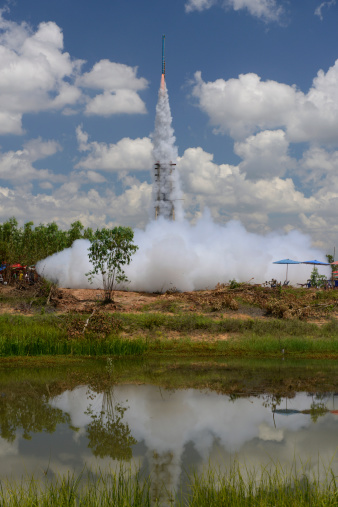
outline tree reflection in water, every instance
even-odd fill
[[[67,424],[71,427],[69,414],[65,413],[60,409],[52,407],[48,402],[49,398],[48,393],[25,386],[26,390],[14,390],[1,393],[0,400],[0,436],[9,442],[15,441],[17,431],[22,429],[23,433],[22,437],[28,440],[32,438],[31,433],[47,432],[54,433],[58,424]]]
[[[89,441],[88,446],[92,451],[95,456],[102,458],[109,456],[114,459],[125,460],[130,460],[132,456],[132,445],[136,444],[137,440],[131,435],[131,431],[128,424],[123,422],[124,413],[128,409],[121,404],[114,401],[114,388],[113,387],[104,391],[102,405],[102,409],[99,414],[95,414],[90,404],[85,414],[90,416],[92,420],[87,427],[87,436]]]

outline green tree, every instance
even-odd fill
[[[118,403],[114,405],[112,401],[112,391],[104,393],[102,410],[98,416],[92,410],[91,406],[88,407],[86,414],[90,415],[92,419],[87,428],[87,436],[89,441],[88,446],[92,451],[94,455],[102,458],[109,456],[114,459],[130,460],[132,456],[132,445],[136,445],[137,441],[132,435],[128,423],[123,422],[124,414],[127,408]]]
[[[313,287],[321,288],[325,283],[326,281],[326,276],[324,275],[320,275],[316,266],[314,266],[313,270],[312,270],[310,278],[312,288]]]
[[[84,228],[83,224],[79,221],[78,221],[71,223],[71,227],[67,232],[67,246],[70,247],[73,243],[76,240],[82,238],[82,232]]]
[[[134,234],[132,229],[128,227],[119,227],[108,229],[104,228],[100,230],[96,230],[89,249],[89,258],[93,265],[93,269],[89,272],[86,275],[92,284],[97,275],[102,274],[103,284],[105,294],[105,298],[108,302],[113,300],[113,291],[118,283],[129,281],[123,269],[124,266],[130,264],[131,258],[138,248],[133,242]]]

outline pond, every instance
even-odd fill
[[[79,474],[85,468],[107,470],[116,469],[126,462],[132,471],[140,468],[142,476],[151,474],[153,493],[156,497],[164,483],[167,490],[174,490],[184,484],[187,471],[194,470],[200,473],[207,467],[226,468],[235,460],[245,465],[246,472],[277,463],[283,467],[295,467],[325,474],[329,467],[338,475],[338,395],[335,391],[336,369],[333,363],[314,363],[309,369],[309,362],[295,365],[256,363],[253,367],[242,362],[208,361],[170,362],[151,364],[143,362],[109,361],[71,368],[4,368],[0,372],[0,478],[18,479],[26,475],[51,477],[71,471]],[[221,377],[227,378],[225,384],[219,383]],[[311,384],[303,386],[306,377]],[[170,383],[171,377],[177,381]]]

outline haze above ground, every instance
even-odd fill
[[[135,1],[114,2],[108,1],[18,0],[1,3],[0,38],[0,203],[1,222],[13,215],[22,223],[32,219],[35,224],[56,221],[62,228],[77,220],[92,228],[119,224],[142,228],[149,220],[153,163],[151,136],[161,75],[161,34],[166,34],[166,79],[179,155],[177,167],[180,174],[186,217],[193,222],[209,207],[215,222],[224,223],[238,218],[249,231],[260,233],[297,229],[310,235],[314,244],[332,252],[338,229],[337,213],[338,191],[338,5],[337,1],[227,0]]]

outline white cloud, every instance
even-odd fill
[[[188,0],[186,4],[185,5],[185,10],[187,13],[195,11],[195,10],[200,12],[208,9],[217,3],[217,0]]]
[[[238,10],[245,9],[252,15],[267,21],[278,21],[283,13],[283,10],[281,6],[279,6],[275,0],[226,0],[226,4],[229,4],[234,10]]]
[[[199,107],[209,116],[211,124],[215,126],[217,132],[228,133],[235,139],[242,139],[260,130],[284,128],[289,141],[294,142],[318,141],[323,142],[338,142],[338,59],[326,74],[320,69],[307,95],[294,87],[271,80],[264,81],[257,75],[252,73],[241,75],[236,79],[223,80],[219,79],[213,82],[203,82],[200,72],[196,72],[193,94],[199,101]]]
[[[137,67],[130,67],[126,65],[105,60],[101,60],[94,65],[91,71],[79,76],[76,82],[80,87],[103,90],[103,93],[97,95],[93,98],[88,97],[85,112],[87,114],[106,116],[123,113],[132,114],[142,114],[146,113],[146,108],[144,103],[139,96],[137,92],[146,88],[149,85],[146,79],[136,77],[137,71]]]
[[[185,9],[187,13],[194,11],[200,11],[206,10],[217,4],[222,6],[225,8],[231,8],[237,11],[245,9],[253,16],[268,22],[269,21],[279,21],[284,11],[282,7],[274,0],[197,0],[188,0],[185,5]]]
[[[0,179],[11,181],[17,185],[24,185],[31,180],[47,180],[51,182],[59,182],[64,180],[64,176],[55,174],[51,171],[47,169],[35,169],[32,163],[52,155],[61,150],[60,145],[54,141],[43,141],[39,138],[25,143],[22,150],[10,151],[3,153],[0,152]]]
[[[74,104],[79,98],[81,91],[63,80],[73,77],[78,71],[82,63],[79,59],[73,61],[68,53],[63,51],[63,35],[61,30],[54,22],[41,23],[34,34],[26,23],[19,25],[4,19],[1,11],[0,16],[0,27],[2,31],[0,39],[0,107],[2,111],[0,118],[0,133],[7,133],[20,134],[22,130],[21,124],[22,114],[29,112],[38,112],[44,110],[61,108],[66,104]]]
[[[119,141],[115,144],[110,144],[94,142],[88,142],[88,134],[84,132],[79,125],[76,131],[80,151],[86,151],[90,153],[76,165],[76,168],[82,168],[98,170],[104,170],[113,172],[141,170],[151,170],[153,164],[152,151],[153,147],[150,139],[145,137],[136,139],[124,138]]]
[[[272,81],[262,82],[258,75],[252,73],[243,75],[236,79],[230,79],[226,81],[222,79],[207,83],[203,81],[200,72],[195,72],[195,84],[193,90],[193,95],[198,98],[200,108],[209,116],[211,124],[216,126],[218,132],[229,132],[233,138],[242,138],[258,130],[280,127],[286,123],[288,114],[295,109],[297,98],[297,91],[292,87]]]
[[[190,219],[203,208],[208,207],[216,220],[227,221],[231,219],[240,219],[249,230],[264,233],[279,228],[287,227],[292,223],[294,227],[301,227],[304,223],[300,218],[301,214],[309,216],[320,208],[321,215],[325,216],[326,210],[332,206],[332,201],[325,202],[319,194],[307,197],[300,191],[296,189],[294,183],[290,177],[285,179],[275,176],[255,181],[246,178],[245,173],[241,171],[241,166],[232,166],[225,164],[219,165],[213,162],[213,155],[199,147],[187,149],[179,160],[178,165],[184,193],[185,208]],[[316,231],[317,238],[324,238],[327,233],[327,228],[321,232]],[[312,232],[309,222],[307,232]],[[331,197],[335,200],[335,194]]]
[[[113,93],[105,92],[102,94],[96,95],[93,99],[89,99],[85,110],[85,114],[92,115],[109,116],[113,114],[145,114],[147,111],[144,103],[136,92],[132,90],[118,90]]]
[[[288,154],[289,144],[286,138],[285,132],[282,130],[268,131],[259,132],[258,134],[250,136],[242,142],[236,142],[234,146],[234,152],[243,159],[239,166],[241,171],[245,172],[247,178],[256,180],[264,178],[271,179],[276,176],[283,176],[288,169],[295,167],[296,161],[291,159]]]
[[[323,2],[316,8],[314,13],[322,20],[323,20],[323,18],[322,11],[324,7],[330,8],[332,6],[336,4],[336,0],[328,0],[330,1],[325,1]]]
[[[328,151],[323,148],[316,146],[312,146],[303,153],[303,157],[300,161],[300,173],[306,182],[312,181],[315,184],[322,186],[324,185],[324,180],[330,180],[330,186],[332,189],[332,177],[338,176],[338,151]]]
[[[50,195],[39,193],[33,193],[23,185],[14,190],[4,187],[0,187],[0,213],[4,220],[14,215],[20,222],[26,222],[28,216],[36,225],[42,221],[45,223],[55,221],[62,227],[69,227],[73,221],[79,220],[86,226],[96,227],[119,225],[144,226],[148,221],[152,187],[145,182],[136,182],[119,195],[109,188],[103,188],[101,192],[93,188],[86,192],[80,188],[85,181],[72,180],[73,174],[68,181]]]
[[[94,89],[100,89],[112,92],[119,90],[134,90],[136,91],[145,89],[148,85],[147,79],[136,77],[137,71],[137,67],[130,67],[126,65],[108,61],[110,60],[101,60],[95,64],[90,72],[85,73],[77,78],[77,83],[83,87],[86,87]]]
[[[106,116],[119,113],[136,114],[147,112],[144,104],[137,92],[145,89],[149,83],[143,78],[137,78],[137,68],[106,60],[102,60],[94,65],[92,70],[81,75],[81,71],[84,61],[72,58],[69,53],[64,51],[63,34],[61,28],[54,22],[42,22],[35,31],[26,23],[17,24],[4,18],[4,10],[0,11],[0,134],[22,134],[22,116],[26,113],[64,109],[66,115],[73,114],[84,105],[86,113]],[[86,89],[98,89],[104,91],[93,98],[85,94]]]

